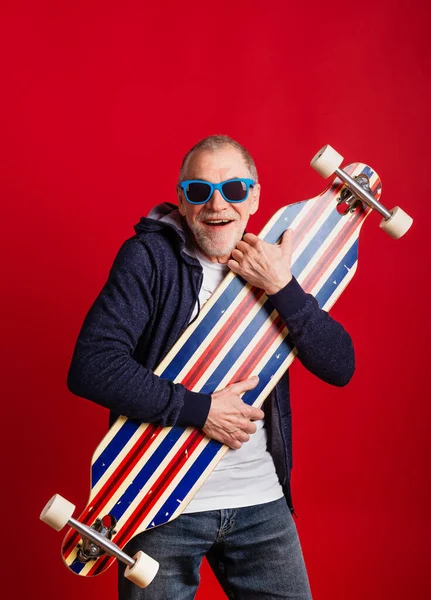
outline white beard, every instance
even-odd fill
[[[229,209],[221,213],[215,213],[211,211],[206,211],[199,214],[196,222],[192,223],[188,222],[188,225],[200,249],[209,257],[222,257],[230,255],[237,244],[242,238],[243,232],[243,226],[239,219],[238,214],[234,211]],[[201,224],[210,219],[223,219],[232,220],[231,224],[226,226],[226,231],[223,227],[211,229],[211,227]]]
[[[235,236],[233,231],[228,238],[222,231],[219,232],[215,231],[210,235],[198,227],[194,226],[191,230],[199,247],[208,257],[218,257],[230,255],[233,250],[242,237],[242,233],[237,231]]]

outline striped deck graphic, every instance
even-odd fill
[[[172,520],[179,515],[228,449],[221,444],[206,437],[199,429],[180,427],[163,428],[152,424],[145,424],[119,417],[97,448],[92,459],[90,500],[79,520],[89,526],[108,513],[117,519],[116,533],[112,540],[121,548],[137,533]],[[294,359],[296,354],[287,329],[263,292],[230,272],[198,316],[155,371],[160,377],[184,384],[188,389],[209,393],[255,374],[259,375],[259,385],[244,394],[243,401],[259,407]],[[359,230],[371,209],[362,205],[348,215],[340,215],[336,207],[344,186],[338,178],[318,197],[279,209],[259,236],[271,243],[276,243],[287,228],[294,229],[292,272],[304,289],[315,296],[322,309],[329,310],[352,278],[357,267]],[[85,564],[76,559],[81,536],[71,528],[64,539],[62,550],[64,561],[74,573],[85,576],[97,575],[106,570],[115,559],[106,555]],[[382,185],[376,173],[366,165],[355,163],[344,168],[352,177],[363,173],[368,176],[373,195],[379,200]]]

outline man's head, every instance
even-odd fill
[[[211,136],[197,143],[185,156],[180,171],[178,190],[179,209],[186,221],[200,250],[213,261],[227,262],[233,249],[242,237],[250,215],[255,213],[259,205],[260,186],[257,182],[257,171],[253,160],[248,151],[237,142],[226,136]],[[253,180],[254,184],[250,186],[248,181],[237,185],[242,185],[246,199],[240,202],[229,202],[218,189],[214,190],[208,201],[202,204],[192,204],[187,200],[185,192],[180,185],[183,181],[196,180],[217,184],[231,179]],[[230,199],[230,193],[224,194]]]

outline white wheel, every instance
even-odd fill
[[[310,164],[312,168],[324,178],[329,178],[342,163],[344,159],[336,150],[329,145],[326,145],[314,156]]]
[[[413,219],[404,211],[398,207],[396,207],[391,210],[391,217],[388,219],[383,219],[380,223],[380,227],[389,235],[394,239],[398,239],[404,235],[409,229],[413,223]]]
[[[51,498],[42,511],[40,515],[41,520],[56,530],[59,531],[66,525],[72,516],[76,506],[58,494],[56,494]]]
[[[145,588],[152,582],[158,571],[159,567],[159,563],[143,552],[140,551],[133,557],[136,561],[133,567],[126,566],[124,576],[141,588]]]

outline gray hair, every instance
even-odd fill
[[[201,140],[189,150],[183,159],[179,174],[179,184],[185,179],[185,174],[190,158],[200,151],[215,151],[220,150],[228,146],[235,148],[242,156],[246,165],[250,172],[251,176],[257,184],[258,179],[258,175],[255,163],[247,149],[238,142],[226,135],[211,135]]]

